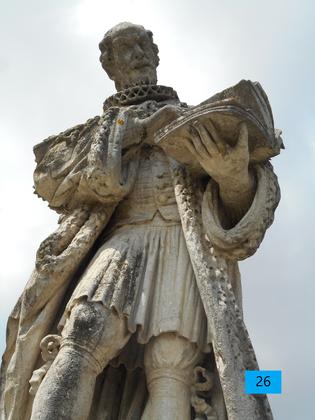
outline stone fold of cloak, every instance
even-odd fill
[[[23,292],[9,318],[7,326],[7,346],[2,359],[0,386],[1,395],[0,414],[1,420],[25,420],[30,418],[32,398],[29,394],[29,381],[40,357],[40,342],[52,329],[62,301],[69,285],[80,264],[86,256],[111,216],[113,209],[97,206],[93,209],[76,209],[68,216],[64,217],[57,232],[45,240],[46,248],[61,249],[62,241],[66,242],[65,249],[58,255],[48,254],[38,262]],[[65,225],[70,228],[71,236],[65,228]],[[50,248],[49,244],[50,240],[54,242]],[[67,236],[61,234],[62,230]]]
[[[50,137],[34,147],[34,152],[37,164],[34,174],[35,193],[48,202],[50,207],[62,213],[72,210],[83,204],[92,205],[100,203],[109,204],[117,204],[130,190],[134,181],[139,161],[135,156],[130,160],[131,152],[123,154],[124,140],[127,136],[129,110],[122,108],[110,108],[100,117],[95,117],[56,136]]]
[[[228,267],[237,259],[242,259],[252,254],[256,250],[263,238],[266,230],[272,223],[275,210],[279,201],[279,189],[276,177],[273,172],[270,164],[259,164],[254,167],[257,179],[257,190],[251,206],[245,215],[234,228],[229,231],[222,228],[218,210],[216,188],[211,180],[204,194],[203,200],[199,199],[195,182],[185,168],[174,161],[170,161],[173,170],[175,193],[186,243],[196,278],[197,283],[208,321],[208,325],[213,338],[212,343],[215,360],[224,398],[227,415],[229,420],[269,420],[273,418],[266,395],[248,395],[244,393],[245,370],[259,370],[254,351],[232,286]],[[220,253],[224,258],[227,264],[220,264]]]
[[[120,194],[127,194],[135,177],[137,158],[133,166],[126,165],[124,177],[131,180],[121,186],[119,191],[113,189],[113,183],[122,178],[121,171],[122,140],[126,125],[117,124],[118,120],[126,119],[125,109],[113,108],[100,117],[96,117],[56,136],[49,137],[34,148],[37,164],[34,175],[35,191],[38,195],[49,203],[50,207],[61,213],[58,229],[41,243],[37,252],[35,268],[9,318],[7,326],[7,345],[2,359],[0,381],[0,420],[24,420],[30,417],[32,397],[28,395],[30,378],[40,359],[40,341],[49,333],[56,323],[61,303],[78,269],[88,254],[98,237],[104,229],[120,199]],[[95,168],[103,177],[114,172],[111,182],[96,194],[88,189],[89,184],[94,185],[99,180],[94,173]]]

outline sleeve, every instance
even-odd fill
[[[257,181],[257,186],[255,195],[252,203],[247,212],[239,222],[232,229],[224,229],[220,223],[218,185],[210,179],[203,197],[202,210],[202,217],[205,231],[217,254],[222,256],[230,260],[242,260],[254,254],[260,245],[267,229],[273,223],[275,209],[278,205],[280,198],[280,191],[277,179],[270,162],[253,165],[253,169],[255,173]]]
[[[79,185],[82,172],[87,167],[87,159],[93,139],[100,121],[100,117],[95,117],[82,124],[69,129],[55,136],[51,136],[34,147],[36,166],[34,173],[34,185],[35,193],[44,200],[48,202],[50,207],[60,212],[70,207],[74,197],[78,192]]]
[[[124,113],[117,108],[113,108],[101,117],[96,117],[57,136],[49,138],[34,148],[37,165],[34,174],[35,193],[48,202],[50,207],[61,213],[69,211],[83,204],[91,205],[96,204],[112,205],[120,201],[129,191],[138,162],[135,160],[122,164],[122,145],[126,130],[127,122]]]

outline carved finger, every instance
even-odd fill
[[[191,140],[187,138],[185,140],[185,145],[189,151],[196,159],[197,160],[199,161],[200,159],[199,155],[196,150]]]
[[[210,156],[214,156],[219,154],[221,152],[220,151],[216,143],[213,138],[212,134],[207,129],[206,125],[196,121],[193,125],[197,130],[204,145],[208,152]]]
[[[208,119],[204,121],[204,125],[210,134],[218,149],[218,150],[221,155],[225,155],[226,153],[226,144],[222,139],[218,133],[218,132],[213,123],[211,120],[212,119]]]
[[[200,159],[202,160],[208,157],[209,155],[211,158],[211,155],[206,148],[201,140],[201,135],[199,134],[199,130],[197,130],[195,126],[192,126],[193,131],[191,137],[191,139],[196,150],[199,156],[199,161]]]
[[[240,150],[249,152],[248,151],[248,131],[247,126],[245,122],[243,122],[240,124],[240,128],[238,140],[236,146],[237,149]]]

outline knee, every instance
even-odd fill
[[[98,304],[83,301],[75,305],[71,311],[70,316],[63,331],[62,336],[72,340],[81,345],[87,344],[92,345],[94,341],[98,341],[102,335],[106,316],[105,308]]]
[[[115,357],[117,352],[123,347],[129,338],[129,334],[127,330],[125,320],[120,318],[113,312],[106,308],[100,303],[81,301],[75,305],[71,311],[70,316],[62,332],[62,338],[61,347],[71,347],[78,350],[82,353],[88,353],[102,365],[106,364],[111,358]]]

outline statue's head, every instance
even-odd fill
[[[115,83],[116,88],[118,91],[128,87],[144,84],[157,84],[157,76],[156,69],[159,63],[158,52],[158,47],[153,41],[153,35],[151,31],[146,30],[143,26],[125,22],[115,26],[107,32],[99,45],[101,53],[100,59],[102,66],[108,75]]]

